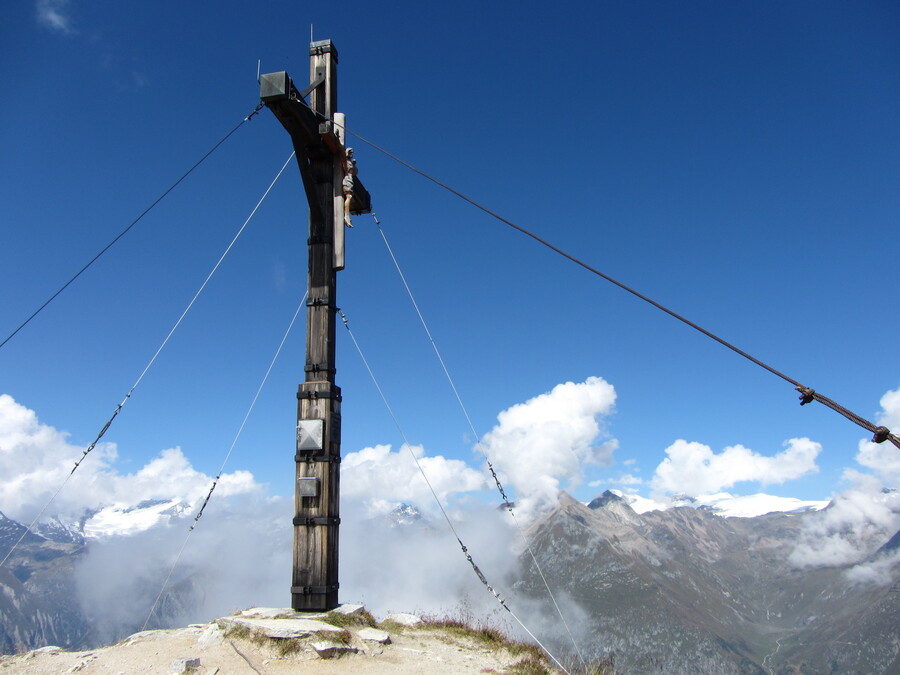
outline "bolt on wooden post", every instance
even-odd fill
[[[299,385],[295,458],[296,474],[293,565],[291,592],[293,609],[300,611],[326,611],[338,606],[338,550],[340,498],[341,390],[335,383],[336,272],[344,268],[344,234],[342,181],[345,163],[343,117],[337,113],[337,50],[329,39],[310,44],[310,85],[299,91],[286,72],[269,73],[260,77],[260,96],[291,136],[309,207],[307,330],[305,381]],[[357,177],[354,182],[351,214],[371,213],[370,197]],[[341,123],[335,126],[335,115]]]

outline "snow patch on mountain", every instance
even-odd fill
[[[793,513],[807,511],[818,511],[827,507],[830,502],[826,500],[805,500],[789,497],[782,497],[760,493],[742,496],[724,492],[693,497],[681,496],[672,497],[665,501],[660,501],[616,490],[609,491],[623,498],[636,513],[641,514],[653,511],[660,511],[679,506],[690,506],[708,511],[723,517],[751,518],[771,513]]]
[[[179,498],[170,499],[146,500],[134,506],[119,504],[103,507],[84,521],[82,533],[88,538],[103,538],[133,535],[150,529],[158,524],[188,516],[192,508],[191,504]]]

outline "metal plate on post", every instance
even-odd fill
[[[302,477],[297,479],[297,494],[301,497],[319,497],[319,479],[315,477]]]
[[[319,450],[323,449],[324,430],[324,420],[320,419],[313,419],[309,420],[299,420],[297,428],[297,451],[312,450]]]
[[[282,99],[288,97],[290,85],[290,80],[285,71],[264,74],[260,76],[260,98],[264,101],[268,101]]]

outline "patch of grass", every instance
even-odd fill
[[[377,622],[371,613],[364,609],[352,614],[344,614],[339,612],[331,611],[326,615],[325,622],[338,627],[358,626],[369,627],[377,627]]]
[[[278,656],[285,657],[303,650],[304,644],[299,638],[271,638],[247,626],[239,624],[230,624],[223,635],[227,639],[240,640],[251,643],[262,649],[271,648]],[[326,633],[330,637],[332,633]]]
[[[391,633],[398,634],[402,634],[409,630],[415,628],[389,620],[386,620],[375,626]]]
[[[348,630],[344,630],[339,632],[327,631],[322,631],[314,633],[310,636],[311,639],[320,640],[328,642],[337,642],[345,645],[349,645],[352,639],[352,633]]]
[[[487,649],[497,649],[505,647],[510,644],[506,636],[502,631],[486,625],[472,626],[458,619],[445,618],[441,619],[429,619],[423,622],[423,627],[440,630],[450,635],[470,639]]]
[[[622,675],[620,671],[616,669],[615,662],[615,655],[611,654],[604,657],[594,659],[585,664],[580,663],[574,664],[570,664],[566,669],[573,675]]]
[[[429,618],[425,620],[424,626],[442,631],[451,636],[470,640],[485,649],[495,651],[504,650],[513,657],[522,657],[517,663],[511,666],[508,672],[517,675],[547,675],[554,672],[543,650],[535,644],[511,640],[505,632],[484,622],[474,624],[464,618],[455,618],[446,616],[442,618]]]
[[[274,648],[275,652],[281,657],[285,657],[302,651],[303,645],[299,639],[293,638],[288,639],[276,638],[266,638],[269,645]]]
[[[228,624],[224,632],[224,637],[227,639],[235,639],[253,642],[255,638],[259,635],[245,625],[237,623]]]
[[[543,658],[539,659],[529,656],[510,666],[506,672],[512,675],[551,675],[551,671],[549,670],[545,660]]]

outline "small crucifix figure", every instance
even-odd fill
[[[356,161],[353,157],[353,148],[347,148],[344,164],[344,177],[342,181],[342,189],[344,197],[344,222],[347,227],[353,228],[350,216],[351,202],[353,198],[353,193],[355,185],[355,177],[357,173]]]

